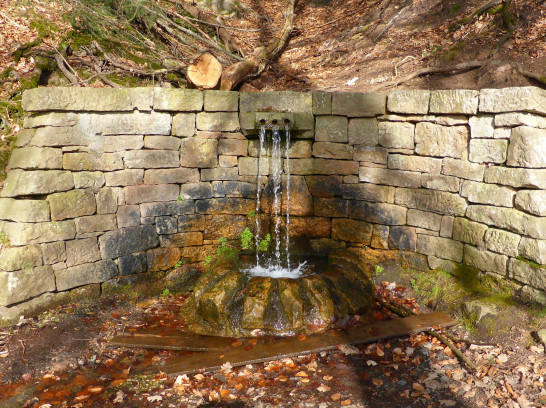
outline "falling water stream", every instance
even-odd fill
[[[255,230],[256,265],[243,271],[252,276],[265,276],[275,278],[298,278],[306,271],[306,262],[301,263],[294,268],[291,267],[289,248],[290,204],[290,168],[289,153],[291,133],[289,123],[285,121],[285,146],[284,151],[286,156],[285,173],[286,194],[285,203],[285,214],[286,220],[284,238],[281,232],[282,218],[283,151],[281,144],[281,134],[279,125],[275,122],[271,127],[272,150],[271,155],[271,175],[273,187],[273,196],[272,215],[274,223],[274,233],[272,237],[274,241],[274,247],[273,256],[268,258],[267,256],[260,254],[259,248],[262,237],[260,222],[258,215],[261,205],[262,186],[261,181],[261,170],[263,161],[262,152],[264,148],[267,134],[266,124],[262,123],[259,135],[259,147],[257,177],[256,219]],[[283,237],[285,241],[285,259],[283,263],[281,252],[281,242]]]

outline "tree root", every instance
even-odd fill
[[[428,334],[436,338],[446,346],[465,364],[475,373],[479,371],[478,367],[471,361],[444,335],[440,333],[435,330],[425,330],[424,333]],[[380,304],[382,306],[401,317],[407,317],[416,315],[417,314],[405,307],[400,305],[395,306],[389,303],[384,302],[382,299],[376,298],[376,299]]]

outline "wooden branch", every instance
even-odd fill
[[[396,86],[402,83],[407,82],[419,76],[430,74],[439,74],[446,73],[454,71],[464,71],[479,68],[485,64],[486,64],[486,61],[470,61],[468,62],[460,63],[455,65],[444,67],[429,67],[420,69],[404,77],[385,82],[371,89],[371,92],[374,92],[380,89]]]
[[[546,86],[546,75],[541,75],[537,73],[533,72],[530,71],[523,68],[518,64],[513,64],[518,73],[528,78],[536,81],[540,83],[541,85]]]
[[[496,47],[490,54],[491,56],[495,55],[505,42],[510,38],[514,31],[513,22],[512,17],[508,11],[512,0],[505,0],[502,7],[503,13],[503,20],[507,28],[507,32],[503,36],[498,42]]]
[[[57,65],[65,77],[70,81],[72,85],[79,87],[80,87],[79,79],[66,68],[64,59],[59,53],[55,53],[54,58],[57,64]]]
[[[297,0],[289,0],[289,3],[283,27],[279,36],[275,38],[266,46],[259,47],[246,59],[229,66],[222,75],[220,89],[223,90],[232,90],[248,77],[256,76],[262,73],[269,63],[278,58],[283,49],[287,44],[294,27],[294,13]]]
[[[98,64],[94,64],[94,68],[98,76],[101,80],[104,83],[112,87],[113,88],[120,88],[122,87],[118,84],[107,78],[106,77],[101,71],[101,69],[99,65]]]

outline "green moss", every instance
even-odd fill
[[[517,257],[517,259],[530,265],[531,267],[539,269],[546,269],[546,265],[539,264],[535,262],[522,257],[521,255]]]

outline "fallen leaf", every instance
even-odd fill
[[[376,366],[377,364],[378,363],[372,360],[368,360],[367,363],[368,366]]]
[[[220,369],[222,372],[227,373],[231,372],[232,368],[232,366],[230,362],[223,363]]]
[[[121,403],[123,402],[125,397],[125,393],[121,390],[118,390],[115,397],[113,401],[115,403]]]
[[[383,381],[379,379],[375,378],[373,380],[372,378],[372,383],[377,386],[379,386],[383,385]]]
[[[150,402],[159,402],[163,400],[163,397],[159,395],[154,395],[156,396],[148,396],[147,399]]]
[[[333,379],[333,376],[329,375],[327,375],[323,377],[324,382],[325,381],[329,381]]]
[[[339,345],[336,347],[345,355],[351,355],[360,354],[360,350],[357,348],[351,345],[343,344]]]
[[[320,392],[327,392],[331,390],[331,388],[324,384],[322,384],[316,389]]]
[[[231,344],[233,348],[234,347],[238,347],[242,345],[243,343],[240,341],[236,341]]]
[[[349,399],[348,399],[341,401],[341,403],[340,404],[344,406],[347,406],[351,404],[351,400]]]
[[[87,391],[92,394],[95,395],[100,393],[103,392],[104,388],[100,386],[91,386],[87,388]]]
[[[308,374],[304,371],[300,371],[294,375],[297,377],[308,377]]]
[[[258,340],[256,339],[250,339],[248,343],[253,346],[257,344],[258,342]]]
[[[424,392],[425,390],[424,386],[418,383],[413,383],[412,386],[413,389],[419,392]]]
[[[332,400],[334,401],[338,401],[341,397],[342,396],[338,393],[334,394],[331,397]]]
[[[221,389],[220,391],[220,395],[222,399],[223,398],[225,397],[229,394],[229,390],[225,389]]]
[[[194,374],[194,379],[198,381],[202,381],[205,377],[201,374],[196,374],[195,376]]]

